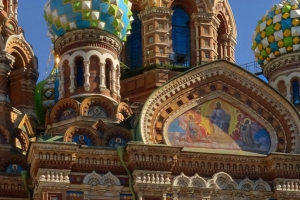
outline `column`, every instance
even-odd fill
[[[15,5],[14,16],[17,21],[18,19],[18,0],[14,0],[14,7]]]
[[[10,17],[14,16],[13,15],[13,0],[9,0],[9,6],[8,4],[9,7],[8,12]]]
[[[74,73],[75,63],[74,63],[70,65],[71,72],[70,76],[70,80],[71,84],[69,88],[70,92],[73,93],[75,92],[75,74]]]
[[[111,82],[111,91],[112,97],[115,97],[117,93],[116,90],[116,70],[114,66],[113,69],[111,71],[111,79],[110,84]]]
[[[89,91],[90,89],[90,79],[89,81],[90,75],[89,71],[90,61],[84,61],[85,70],[84,77],[85,77],[85,81],[84,85],[85,91]]]
[[[60,99],[64,98],[65,93],[64,88],[64,69],[62,66],[60,69],[60,73],[59,88],[59,99]]]
[[[227,45],[227,41],[224,41],[223,44],[223,49],[224,47],[223,53],[224,51],[223,55],[224,53],[224,59],[228,60],[227,59],[227,50],[228,52]]]
[[[285,84],[287,92],[286,98],[287,98],[290,102],[292,98],[291,91],[291,84],[289,83],[287,83]]]
[[[142,192],[138,192],[138,198],[139,200],[143,200],[143,196]]]
[[[200,61],[200,57],[199,50],[200,52],[199,39],[199,28],[198,23],[195,23],[195,27],[196,35],[195,39],[196,41],[196,59],[197,65]]]
[[[118,98],[117,96],[119,102],[121,100],[120,91],[120,68],[121,67],[117,66],[118,67],[116,75],[117,76],[116,79],[116,87]]]
[[[2,11],[4,9],[3,0],[0,0],[0,11]]]
[[[7,90],[7,78],[10,71],[10,67],[6,64],[4,63],[0,63],[0,101],[7,101],[7,95],[8,97]]]
[[[99,75],[100,83],[99,87],[101,92],[105,91],[106,90],[105,77],[105,65],[106,63],[105,62],[101,62],[99,63],[100,67],[100,73]]]

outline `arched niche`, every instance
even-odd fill
[[[221,93],[208,95],[197,101],[190,102],[184,109],[174,113],[169,116],[164,123],[163,136],[166,144],[173,146],[181,146],[199,148],[205,148],[213,150],[223,149],[229,152],[238,151],[242,151],[263,154],[267,154],[276,150],[277,143],[277,139],[274,128],[271,125],[261,124],[264,120],[260,115],[254,114],[248,108],[244,108],[245,105],[239,106],[235,106],[241,104],[236,99],[231,97],[225,93]]]
[[[101,144],[100,139],[98,135],[97,131],[89,127],[85,127],[73,126],[69,128],[68,128],[65,133],[64,136],[64,141],[67,142],[73,142],[80,145],[93,146],[98,146]]]
[[[83,87],[85,81],[84,78],[84,58],[80,56],[76,56],[74,59],[74,73],[76,78],[75,79],[75,84],[77,88],[82,87]]]
[[[62,115],[65,115],[65,117],[63,117],[63,120],[66,120],[75,117],[79,115],[79,102],[71,98],[65,98],[60,100],[54,105],[54,106],[51,111],[50,116],[50,123],[54,123],[57,122],[62,121]],[[70,117],[67,117],[68,113]],[[66,112],[68,111],[68,108],[70,112]]]
[[[105,84],[107,89],[110,90],[111,90],[113,86],[112,84],[113,84],[112,80],[114,76],[113,77],[114,69],[113,63],[111,59],[107,58],[105,61]]]
[[[229,62],[221,60],[209,63],[192,69],[184,73],[160,87],[160,90],[156,90],[146,101],[142,110],[138,128],[138,132],[145,144],[154,144],[159,143],[161,144],[172,145],[168,140],[167,135],[169,126],[176,118],[192,109],[196,106],[203,105],[208,102],[218,99],[228,103],[249,116],[249,119],[259,123],[269,133],[271,140],[271,149],[266,153],[275,152],[299,152],[297,137],[299,132],[300,124],[296,122],[300,119],[298,111],[293,107],[289,101],[264,82],[252,74]],[[210,118],[212,110],[205,117]]]
[[[124,142],[125,140],[127,144],[130,141],[132,141],[132,136],[131,132],[127,129],[122,127],[115,127],[107,130],[104,134],[102,140],[102,145],[105,146],[109,146],[110,143],[112,139],[117,138],[115,139],[120,138],[121,140],[120,142],[116,141],[116,143],[120,143],[124,144],[123,140]]]
[[[125,54],[123,60],[124,60],[126,65],[130,67],[130,69],[136,69],[142,67],[142,57],[143,59],[142,50],[142,23],[138,16],[139,12],[140,14],[140,8],[136,5],[138,4],[133,4],[132,14],[133,19],[134,19],[131,24],[132,29],[130,30],[131,34],[127,37],[127,41],[125,44]]]
[[[89,97],[83,100],[80,107],[80,115],[83,116],[87,116],[101,118],[113,118],[116,112],[116,110],[115,106],[112,101],[104,96],[95,96],[93,97]],[[95,112],[96,108],[98,110],[96,113],[91,110],[92,108]],[[95,113],[95,115],[92,114]],[[96,114],[98,113],[99,115]]]
[[[227,24],[224,22],[226,22],[224,16],[222,14],[218,14],[217,18],[219,19],[220,23],[220,24],[217,31],[217,43],[218,43],[217,45],[218,59],[220,59],[224,58],[225,53],[224,50],[224,45],[223,47],[224,40],[222,36],[228,32],[227,28]]]
[[[190,21],[190,17],[187,11],[185,11],[184,7],[183,9],[180,3],[172,8],[173,12],[172,19],[172,42],[173,52],[175,53],[175,57],[173,58],[173,62],[177,65],[190,66],[191,52],[191,40]]]

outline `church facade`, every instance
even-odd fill
[[[234,17],[227,0],[187,0],[48,0],[45,4],[44,17],[48,27],[48,35],[53,43],[55,64],[48,78],[36,84],[38,77],[37,60],[18,23],[18,1],[0,0],[2,27],[0,41],[1,54],[0,61],[0,199],[11,200],[164,200],[214,200],[223,199],[246,200],[292,200],[300,199],[299,167],[300,163],[300,114],[300,75],[299,71],[300,29],[300,2],[296,0],[287,0],[275,5],[260,19],[253,35],[253,53],[269,83],[264,82],[255,75],[234,64],[234,55],[237,33]]]

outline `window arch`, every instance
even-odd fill
[[[138,10],[134,10],[132,11],[133,15],[132,16],[134,20],[132,21],[131,26],[132,27],[131,34],[128,36],[126,44],[126,54],[125,61],[126,65],[130,67],[132,69],[136,69],[141,67],[142,65],[142,44],[141,21],[138,16],[139,11]]]
[[[217,38],[218,46],[217,44],[218,59],[222,59],[227,54],[229,53],[227,51],[225,55],[225,53],[224,50],[225,50],[223,45],[224,39],[223,41],[222,35],[226,33],[226,25],[224,21],[223,16],[219,15],[218,14],[218,18],[220,21],[221,22],[219,27],[218,30],[217,34]]]
[[[82,87],[84,83],[84,62],[82,57],[77,57],[75,60],[76,80],[76,86],[78,87]]]
[[[172,34],[173,46],[174,58],[170,54],[170,58],[171,62],[175,62],[178,65],[190,66],[190,37],[189,16],[183,9],[175,7],[173,10],[174,10],[174,12],[172,18]]]
[[[112,72],[113,63],[112,62],[110,59],[106,59],[105,70],[105,78],[106,88],[109,90],[111,90],[111,86]]]
[[[293,97],[292,101],[293,99],[293,104],[296,105],[300,105],[300,101],[299,88],[299,82],[298,80],[294,80],[292,83],[292,87]]]

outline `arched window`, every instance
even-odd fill
[[[293,104],[296,105],[300,105],[300,101],[299,88],[299,82],[298,80],[294,80],[292,83],[293,97]]]
[[[81,58],[77,58],[75,61],[76,78],[76,86],[78,87],[82,87],[84,83],[84,74],[83,59]]]
[[[111,90],[111,86],[112,70],[112,65],[113,65],[111,60],[107,59],[106,61],[105,68],[105,78],[106,88],[109,90]]]
[[[174,12],[172,18],[172,32],[173,52],[176,54],[171,56],[170,57],[171,62],[175,62],[175,64],[179,65],[190,66],[190,34],[189,21],[189,17],[188,15],[183,9],[179,8],[173,8]],[[174,59],[173,61],[171,60]]]
[[[224,49],[224,41],[222,37],[222,35],[226,33],[226,26],[224,22],[223,17],[220,15],[218,15],[218,18],[220,21],[221,22],[219,28],[218,27],[217,40],[218,44],[217,48],[218,52],[218,59],[220,59],[225,58],[223,57],[227,54],[229,53],[227,51],[225,55]]]
[[[141,67],[142,65],[142,46],[141,27],[141,21],[138,16],[139,11],[135,11],[137,10],[131,12],[133,12],[133,19],[134,19],[131,24],[132,30],[131,29],[131,34],[128,36],[126,44],[126,51],[125,62],[128,67],[130,67],[130,69],[136,69]]]

